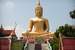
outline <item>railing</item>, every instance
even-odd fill
[[[28,45],[28,41],[26,41],[24,48],[24,50],[26,50]]]
[[[52,50],[52,48],[48,40],[47,39],[48,49],[48,50]]]
[[[59,33],[59,50],[63,50],[63,46],[62,37],[61,33]]]

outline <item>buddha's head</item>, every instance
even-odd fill
[[[35,13],[36,17],[40,17],[38,18],[42,17],[43,9],[40,5],[40,3],[39,1],[36,5],[35,9]]]

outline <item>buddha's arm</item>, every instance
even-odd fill
[[[28,28],[28,32],[31,32],[32,31],[33,23],[31,19],[29,22]]]
[[[49,25],[48,20],[45,21],[45,25],[46,27],[45,32],[49,32]]]

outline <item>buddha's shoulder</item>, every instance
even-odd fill
[[[31,18],[30,21],[35,21],[39,19],[36,18]],[[41,18],[41,20],[46,21],[47,21],[49,20],[45,18]]]
[[[48,19],[44,18],[42,18],[43,20],[48,21]]]

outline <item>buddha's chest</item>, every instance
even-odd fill
[[[43,26],[45,22],[44,20],[34,20],[33,23],[33,25],[38,25],[41,26],[39,25]]]

